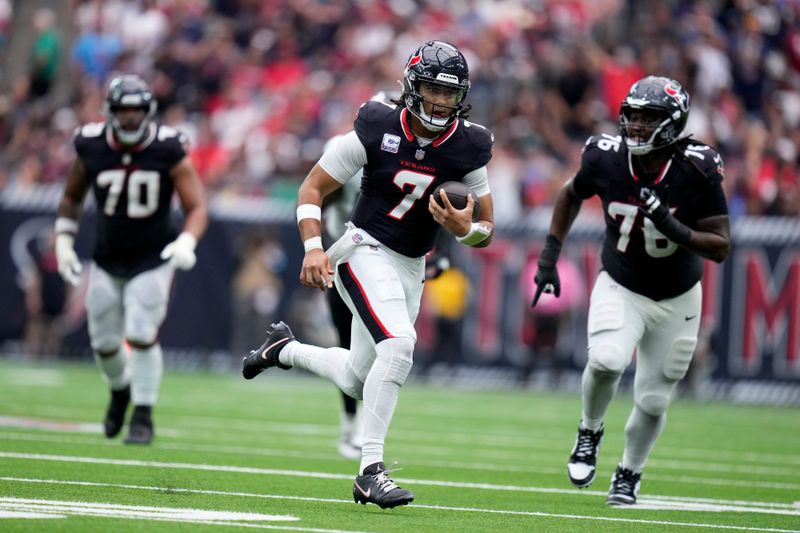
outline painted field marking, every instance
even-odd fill
[[[170,443],[161,441],[156,445],[160,448],[181,451],[198,451],[218,453],[244,454],[258,456],[341,461],[343,460],[332,450],[326,454],[316,454],[307,452],[278,449],[260,448],[256,449],[238,446]],[[702,484],[714,486],[730,486],[779,490],[800,491],[800,484],[774,481],[742,480],[719,478],[703,478],[692,476],[676,476],[649,473],[645,476],[647,480],[686,484]],[[565,468],[514,466],[480,462],[482,463],[415,460],[415,464],[422,466],[433,466],[496,472],[507,472],[541,474],[563,476]],[[39,442],[49,442],[118,447],[120,443],[103,438],[91,439],[82,437],[58,436],[43,434],[14,433],[0,430],[0,439]]]
[[[286,476],[322,479],[353,480],[352,475],[292,470],[268,469],[263,468],[200,464],[133,460],[114,459],[74,456],[0,452],[0,458],[28,460],[99,464],[122,466],[168,468],[207,471],[240,473],[260,475]],[[520,492],[596,496],[606,496],[605,492],[597,491],[511,485],[503,485],[484,483],[457,482],[404,478],[396,478],[401,483],[452,488]],[[800,516],[800,510],[792,504],[783,504],[775,502],[757,502],[698,499],[665,496],[661,497],[653,495],[649,499],[668,501],[682,501],[722,505],[753,506],[763,509],[772,509],[778,514],[788,514]]]
[[[774,528],[752,527],[731,525],[653,520],[579,515],[524,511],[503,510],[480,508],[412,504],[408,508],[421,508],[442,511],[480,513],[504,515],[555,518],[566,518],[580,520],[608,522],[635,523],[700,528],[721,529],[743,531],[757,531],[783,533],[800,533],[800,530]],[[309,501],[353,505],[352,500],[335,499],[238,492],[149,486],[57,480],[0,477],[0,480],[37,483],[121,488],[125,489],[155,491],[168,491],[186,493],[282,500]],[[634,510],[642,507],[638,506],[628,508]],[[707,511],[711,509],[701,509]]]

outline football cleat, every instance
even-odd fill
[[[637,496],[640,488],[641,472],[635,473],[631,470],[623,468],[620,463],[611,479],[611,484],[606,502],[607,505],[616,506],[624,506],[636,504]]]
[[[151,406],[140,405],[135,407],[130,422],[129,432],[124,442],[127,444],[148,445],[152,442],[154,435],[153,425],[151,415]]]
[[[125,388],[117,391],[111,390],[111,398],[104,421],[104,429],[105,435],[109,438],[115,437],[121,430],[124,424],[127,408],[130,402],[131,394],[130,386],[126,386]]]
[[[277,366],[282,369],[287,370],[292,367],[279,362],[279,354],[283,347],[289,342],[295,339],[288,325],[281,321],[277,323],[273,323],[267,333],[267,339],[259,348],[250,352],[248,356],[242,358],[242,374],[245,379],[252,379],[266,369],[272,367]]]
[[[377,462],[364,469],[364,473],[355,478],[353,490],[354,501],[361,504],[374,503],[383,509],[406,505],[414,500],[413,494],[409,491],[399,487],[389,478],[383,462]]]
[[[568,462],[568,475],[571,483],[580,488],[588,487],[592,483],[595,478],[596,472],[596,461],[603,435],[603,427],[596,431],[579,426],[574,447]]]

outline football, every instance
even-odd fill
[[[461,182],[451,181],[443,183],[436,188],[433,193],[434,199],[440,206],[444,207],[440,194],[440,190],[444,190],[451,204],[457,209],[464,209],[467,205],[467,195],[472,195],[474,202],[473,215],[472,219],[474,223],[479,219],[480,211],[480,206],[477,197],[471,189],[465,184]]]

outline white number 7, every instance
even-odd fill
[[[396,174],[393,181],[402,191],[406,185],[413,185],[413,189],[402,199],[400,203],[391,210],[388,214],[392,217],[399,220],[407,213],[418,199],[422,197],[425,192],[435,178],[435,176],[406,170],[402,170]]]

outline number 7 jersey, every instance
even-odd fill
[[[588,138],[585,146],[580,169],[573,179],[573,187],[576,194],[584,200],[596,194],[602,199],[606,229],[602,252],[602,267],[619,284],[637,293],[656,300],[674,297],[684,293],[701,279],[703,268],[700,256],[670,241],[656,229],[652,222],[639,212],[641,190],[649,189],[668,205],[674,217],[690,228],[695,228],[698,220],[719,215],[727,215],[727,206],[721,183],[723,178],[724,169],[721,157],[713,148],[693,140],[679,140],[675,153],[652,181],[645,182],[634,173],[631,157],[621,137],[604,134]]]
[[[461,119],[457,120],[430,143],[420,143],[412,132],[409,113],[406,108],[371,100],[361,107],[354,124],[354,129],[367,154],[359,197],[351,217],[352,222],[389,248],[407,257],[421,257],[431,250],[440,227],[434,220],[428,209],[429,196],[439,184],[448,181],[462,181],[465,175],[486,165],[491,158],[493,135],[484,127]]]
[[[91,123],[80,128],[75,135],[74,144],[77,155],[85,167],[86,179],[92,186],[96,207],[96,231],[93,255],[94,261],[112,276],[128,278],[162,264],[160,254],[165,245],[175,239],[177,232],[171,221],[171,203],[174,187],[169,171],[187,155],[183,147],[184,137],[175,130],[167,126],[152,124],[144,142],[130,148],[124,148],[115,142],[108,127],[103,123]]]

